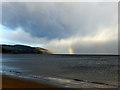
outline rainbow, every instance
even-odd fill
[[[70,54],[74,54],[74,52],[72,48],[70,46],[69,51]]]

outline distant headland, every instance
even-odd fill
[[[0,46],[0,50],[2,50],[2,52],[0,52],[0,53],[7,54],[54,54],[52,52],[46,49],[38,47],[34,47],[23,45],[11,45],[1,44]]]

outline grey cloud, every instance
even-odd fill
[[[44,9],[42,3],[36,4],[38,3],[4,3],[3,6],[3,10],[2,14],[3,14],[2,20],[3,24],[4,25],[10,28],[14,29],[19,27],[24,28],[22,29],[28,32],[32,35],[37,37],[41,37],[54,38],[59,37],[57,38],[64,37],[62,38],[69,36],[69,32],[66,28],[65,30],[66,27],[62,26],[64,25],[58,22],[57,19],[56,20],[58,14],[59,17],[59,13],[55,12],[58,11],[53,9],[57,9],[55,7],[53,8],[50,3],[50,6],[49,3],[46,10],[45,11],[46,6]],[[36,7],[31,7],[32,5]],[[50,8],[52,9],[49,9]]]
[[[72,3],[47,3],[39,2],[41,3],[20,2],[16,3],[10,2],[12,3],[5,2],[4,4],[3,2],[2,19],[2,24],[7,27],[10,28],[11,32],[9,35],[4,35],[3,37],[10,42],[15,43],[22,43],[32,45],[41,45],[46,48],[56,53],[68,53],[69,51],[69,47],[71,47],[74,49],[75,53],[112,53],[116,54],[118,50],[117,33],[117,23],[118,25],[117,18],[117,3]],[[23,30],[17,30],[17,28],[21,28]]]
[[[15,31],[11,31],[8,33],[3,33],[3,34],[2,38],[3,36],[4,43],[15,44],[26,44],[28,45],[42,47],[48,49],[54,52],[55,53],[60,53],[58,54],[64,53],[62,54],[67,53],[69,53],[69,49],[70,47],[73,48],[74,52],[78,54],[83,53],[92,53],[90,54],[94,53],[98,54],[99,53],[106,54],[104,53],[109,54],[117,54],[118,50],[118,46],[117,37],[113,37],[113,36],[112,32],[111,35],[107,35],[102,33],[97,32],[99,33],[95,36],[89,37],[88,36],[84,37],[72,37],[65,39],[59,39],[61,40],[57,39],[47,40],[46,38],[32,37],[29,33],[22,30],[17,30]],[[99,39],[99,35],[103,35],[103,37],[100,37]]]
[[[12,3],[14,2],[9,3],[5,2],[4,4],[3,2],[2,19],[3,25],[4,25],[14,30],[16,28],[20,27],[27,32],[29,32],[32,36],[37,37],[45,37],[49,39],[57,38],[59,39],[63,38],[67,38],[76,35],[83,36],[93,34],[95,34],[99,27],[112,27],[116,25],[116,19],[118,19],[114,17],[116,14],[116,4],[114,3],[106,3],[107,7],[105,6],[100,6],[99,4],[95,3],[50,3],[52,2],[45,3],[41,2],[37,3],[24,2]]]
[[[117,42],[118,42],[116,39],[115,41],[111,41],[106,43],[91,43],[91,44],[84,46],[86,45],[81,45],[78,43],[79,44],[74,44],[73,47],[74,51],[79,54],[79,53],[83,53],[87,54],[85,53],[90,54],[88,53],[93,54],[97,54],[95,53],[104,54],[118,54],[118,46]]]
[[[106,42],[102,43],[102,42],[97,43],[99,42],[85,42],[81,40],[81,41],[74,43],[70,44],[72,45],[66,44],[65,43],[63,44],[57,45],[53,43],[49,44],[47,44],[48,49],[56,53],[62,53],[60,54],[69,53],[69,48],[72,48],[75,54],[118,54],[118,42],[117,44],[118,41],[117,40],[113,40]]]

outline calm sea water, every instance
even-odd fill
[[[84,88],[88,87],[99,87],[103,88],[108,87],[117,87],[118,81],[118,56],[108,56],[90,55],[53,55],[29,54],[3,54],[2,59],[2,67],[3,73],[5,73],[18,76],[25,77],[33,78],[37,78],[37,80],[41,80],[45,81],[66,87]]]

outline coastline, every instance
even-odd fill
[[[42,81],[35,79],[29,79],[31,78],[27,79],[29,78],[18,77],[11,75],[2,74],[2,89],[13,88],[46,88],[51,89],[49,88],[53,89],[57,89],[72,88],[77,88],[79,87],[65,87],[60,85],[60,86],[53,83],[48,83],[47,81],[45,82],[41,80]],[[96,83],[85,82],[80,80],[80,85],[79,83],[80,87],[79,88],[87,88],[85,87],[90,88],[117,88],[117,86],[106,85],[102,84]],[[78,79],[77,81],[79,81]]]
[[[8,75],[3,74],[2,77],[2,88],[63,88],[55,85],[43,83],[44,82],[39,82],[35,80],[31,80],[29,79],[16,77]]]
[[[35,55],[37,54],[25,55],[21,54],[19,55],[2,55],[4,56],[3,59],[4,59],[2,63],[3,63],[2,73],[4,78],[3,79],[3,88],[62,88],[60,87],[65,88],[116,88],[118,87],[118,83],[116,77],[114,81],[113,78],[113,77],[104,78],[99,75],[99,69],[101,70],[102,68],[103,74],[109,76],[108,74],[112,75],[110,76],[115,76],[118,74],[112,74],[112,73],[108,71],[107,73],[105,72],[104,72],[104,66],[100,66],[103,64],[101,59],[98,61],[95,60],[100,58],[106,59],[105,60],[107,64],[108,59],[111,59],[105,56],[106,57],[101,56],[95,57],[97,56],[92,56],[91,60],[92,62],[96,61],[97,62],[91,65],[95,65],[97,68],[97,69],[94,69],[94,67],[90,66],[93,69],[89,69],[88,66],[85,66],[85,68],[78,66],[83,66],[87,64],[84,60],[84,58],[88,60],[85,61],[89,60],[89,57],[83,56],[79,56],[77,57],[72,55],[72,56],[60,55],[59,55],[57,56],[48,55],[49,59],[48,57],[47,59],[45,55]],[[85,69],[87,68],[88,69],[85,71],[95,70],[95,72],[89,77],[87,73],[81,72]],[[70,72],[74,70],[75,71],[79,71],[78,73],[74,72],[73,76],[69,76],[69,73],[68,75],[66,71],[67,71],[71,74],[72,73]],[[117,62],[116,57],[111,56],[112,60],[114,60],[116,60],[116,61],[113,62]],[[63,71],[65,74],[65,75],[61,73],[61,75],[59,75],[59,70]],[[78,63],[79,63],[78,57],[82,61],[81,65],[77,64]],[[109,63],[108,63],[110,66],[114,64],[117,65],[111,61],[110,65]],[[105,64],[105,70],[109,70],[106,66],[109,66]],[[112,69],[110,69],[111,70],[117,70],[116,67],[118,66],[116,66]],[[86,74],[86,76],[85,78],[81,78],[83,77],[82,74]],[[76,60],[78,60],[77,62],[73,60],[71,60],[71,57]],[[64,65],[63,64],[64,60],[66,60],[66,64]],[[93,76],[95,76],[98,75],[98,78],[93,78]],[[71,68],[65,68],[65,66],[69,67]],[[70,60],[73,63],[69,63]],[[73,65],[74,65],[74,67],[70,67]],[[94,60],[94,57],[95,58],[97,59]],[[71,65],[67,65],[68,63]],[[79,77],[77,74],[79,73]],[[15,83],[14,85],[11,83]],[[20,86],[16,86],[16,84],[18,85]],[[58,67],[59,65],[59,68],[55,68]],[[23,85],[24,83],[25,85],[25,86]],[[59,60],[58,57],[58,56],[59,56]],[[53,66],[54,63],[54,68]],[[97,74],[96,71],[96,70],[97,70]],[[29,83],[30,80],[30,85]],[[13,63],[14,61],[14,65]],[[73,64],[74,62],[75,64]],[[34,63],[34,67],[33,65]],[[61,66],[62,64],[63,66]],[[67,70],[65,71],[63,70]],[[101,79],[102,77],[102,81]],[[31,83],[32,81],[32,85]],[[24,61],[26,62],[23,62]],[[101,67],[98,67],[99,66]],[[52,72],[53,71],[55,72]]]

